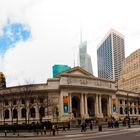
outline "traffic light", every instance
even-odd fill
[[[129,108],[127,107],[125,107],[124,111],[127,115],[128,114]]]

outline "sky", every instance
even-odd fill
[[[13,86],[25,84],[29,81],[35,83],[46,83],[48,78],[52,78],[52,66],[55,64],[65,64],[74,67],[74,63],[75,61],[75,66],[78,65],[77,60],[78,53],[78,49],[80,42],[80,30],[82,30],[82,40],[87,41],[88,47],[88,54],[90,54],[92,60],[93,70],[93,74],[97,77],[97,46],[102,39],[111,28],[115,29],[124,35],[125,39],[125,53],[126,57],[136,50],[140,47],[140,18],[139,16],[140,10],[139,6],[140,4],[139,0],[0,0],[0,69],[5,75],[7,83],[7,86]]]

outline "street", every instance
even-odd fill
[[[39,137],[11,137],[13,138],[7,137],[1,137],[0,140],[16,140],[14,139],[23,140],[47,140],[45,139],[50,140],[94,140],[92,139],[97,140],[121,140],[125,139],[130,140],[140,140],[140,128],[133,128],[129,129],[113,131],[108,131],[96,133],[85,133],[70,135],[56,136],[58,135],[54,136],[46,137],[47,136]]]

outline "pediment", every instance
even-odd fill
[[[64,71],[56,76],[56,77],[60,77],[64,75],[70,75],[73,76],[71,75],[76,76],[88,76],[92,77],[90,76],[95,77],[93,75],[82,68],[78,66],[73,68],[72,68],[68,70]]]

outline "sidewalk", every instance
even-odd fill
[[[81,132],[81,128],[72,128],[71,130],[67,130],[65,131],[59,130],[58,132],[56,131],[55,135],[58,136],[69,135],[84,134],[96,133],[100,133],[110,131],[115,131],[128,129],[135,128],[140,128],[140,125],[132,125],[131,128],[128,128],[128,126],[124,127],[122,126],[118,128],[109,128],[105,127],[107,128],[102,128],[102,132],[99,132],[98,127],[93,127],[93,130],[91,130],[88,128],[86,132]],[[13,136],[13,133],[7,133],[7,136],[6,137],[37,137],[37,136],[40,137],[48,137],[53,136],[51,131],[51,134],[50,131],[47,131],[46,136],[43,131],[42,134],[40,131],[37,135],[37,132],[19,132],[19,136],[18,135],[18,133],[15,133]],[[5,133],[0,133],[0,137],[5,137],[5,135]]]

